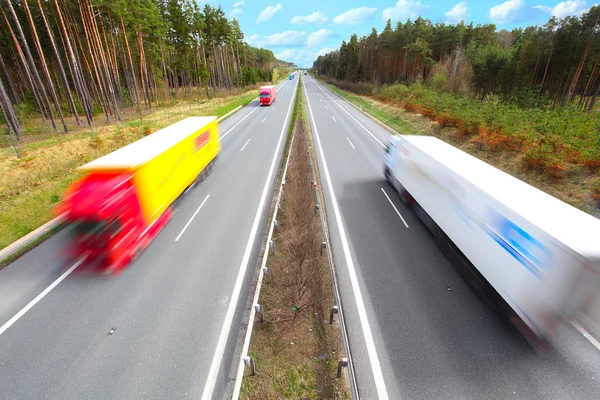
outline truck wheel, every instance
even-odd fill
[[[391,185],[392,183],[391,179],[391,175],[389,169],[386,167],[384,170],[384,175],[387,183]]]

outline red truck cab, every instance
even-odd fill
[[[262,105],[270,105],[275,101],[276,97],[276,87],[274,86],[263,86],[265,87],[261,87],[259,97],[261,106]]]
[[[68,258],[74,260],[86,257],[85,265],[92,261],[113,273],[118,273],[139,255],[171,217],[170,209],[148,226],[144,219],[133,179],[133,174],[123,174],[91,173],[71,187],[66,200],[63,205],[66,219],[71,221],[70,233],[71,239],[65,251]]]

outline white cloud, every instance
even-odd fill
[[[294,23],[298,24],[303,23],[314,23],[321,24],[327,22],[328,18],[326,15],[319,11],[316,11],[309,15],[305,16],[295,16],[291,19],[290,23]]]
[[[313,63],[319,55],[323,55],[331,51],[333,51],[336,49],[324,48],[318,52],[312,51],[305,49],[287,49],[281,52],[275,54],[276,58],[283,61],[292,62],[301,67],[312,67]]]
[[[244,0],[240,0],[234,3],[232,11],[230,13],[231,17],[234,17],[242,13],[243,12],[242,7],[244,4]]]
[[[377,8],[361,7],[360,8],[352,9],[337,16],[333,20],[334,24],[359,24],[363,23],[370,18],[377,12]]]
[[[324,47],[318,51],[317,56],[325,55],[326,54],[334,51],[338,49],[334,48]]]
[[[262,36],[254,34],[247,39],[248,44],[259,47],[274,46],[299,47],[305,45],[306,32],[292,31],[286,31],[284,32],[266,36]]]
[[[323,43],[332,32],[333,31],[325,29],[321,29],[311,34],[308,37],[307,41],[307,45],[310,47],[317,46]]]
[[[495,6],[490,9],[489,17],[493,22],[499,24],[504,24],[508,23],[515,22],[524,14],[527,7],[526,3],[522,0],[509,0],[501,4]]]
[[[423,12],[427,11],[430,8],[426,5],[421,5],[420,1],[406,0],[397,0],[395,7],[389,7],[383,10],[382,14],[382,18],[385,22],[389,19],[396,21],[403,21],[407,19],[415,19]]]
[[[280,11],[283,7],[280,3],[275,6],[268,6],[261,12],[256,21],[258,23],[265,22],[273,18],[276,13]]]
[[[448,19],[448,23],[459,23],[464,20],[471,15],[469,12],[469,8],[467,2],[461,1],[463,2],[458,3],[450,10],[445,13],[445,15]]]
[[[587,5],[587,1],[581,0],[569,0],[558,3],[555,7],[551,7],[539,5],[534,7],[534,8],[550,14],[558,18],[564,18],[568,16],[579,16],[587,12],[591,7]]]

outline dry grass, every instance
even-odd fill
[[[246,376],[243,383],[241,399],[327,399],[348,398],[344,383],[335,378],[337,363],[343,352],[339,335],[339,326],[328,324],[328,310],[333,303],[332,290],[328,264],[325,256],[320,256],[319,245],[322,239],[320,220],[315,213],[316,195],[311,182],[312,176],[304,120],[300,118],[296,123],[295,137],[286,181],[285,194],[282,201],[282,210],[279,215],[280,229],[274,236],[278,252],[269,258],[268,265],[272,277],[264,282],[259,302],[265,307],[265,322],[255,324],[250,350],[250,354],[255,360],[257,372],[256,376]]]
[[[81,128],[61,137],[26,134],[19,145],[20,158],[16,157],[14,150],[10,147],[0,148],[0,248],[4,247],[52,219],[52,207],[58,203],[69,184],[78,177],[74,168],[117,149],[153,132],[191,115],[223,115],[240,105],[246,104],[256,96],[256,90],[250,90],[220,98],[176,102],[168,106],[159,108],[140,117],[133,109],[123,113],[123,121],[115,124],[97,123],[92,133],[88,128]],[[29,120],[31,125],[35,120]]]

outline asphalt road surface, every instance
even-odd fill
[[[437,247],[429,232],[414,213],[403,205],[383,177],[384,146],[390,137],[388,132],[309,76],[303,76],[324,193],[343,305],[361,399],[600,399],[600,350],[573,329],[564,330],[560,342],[545,355],[538,355],[484,302],[473,293]]]
[[[206,180],[189,191],[176,206],[173,218],[141,256],[118,277],[103,277],[75,272],[58,281],[66,269],[55,255],[65,242],[65,231],[59,233],[0,271],[0,399],[165,399],[202,398],[212,392],[214,399],[222,399],[231,390],[239,359],[234,354],[240,339],[239,335],[271,202],[272,192],[284,148],[291,105],[298,79],[280,83],[277,99],[272,107],[259,107],[256,100],[220,124],[222,150],[214,170]]]

